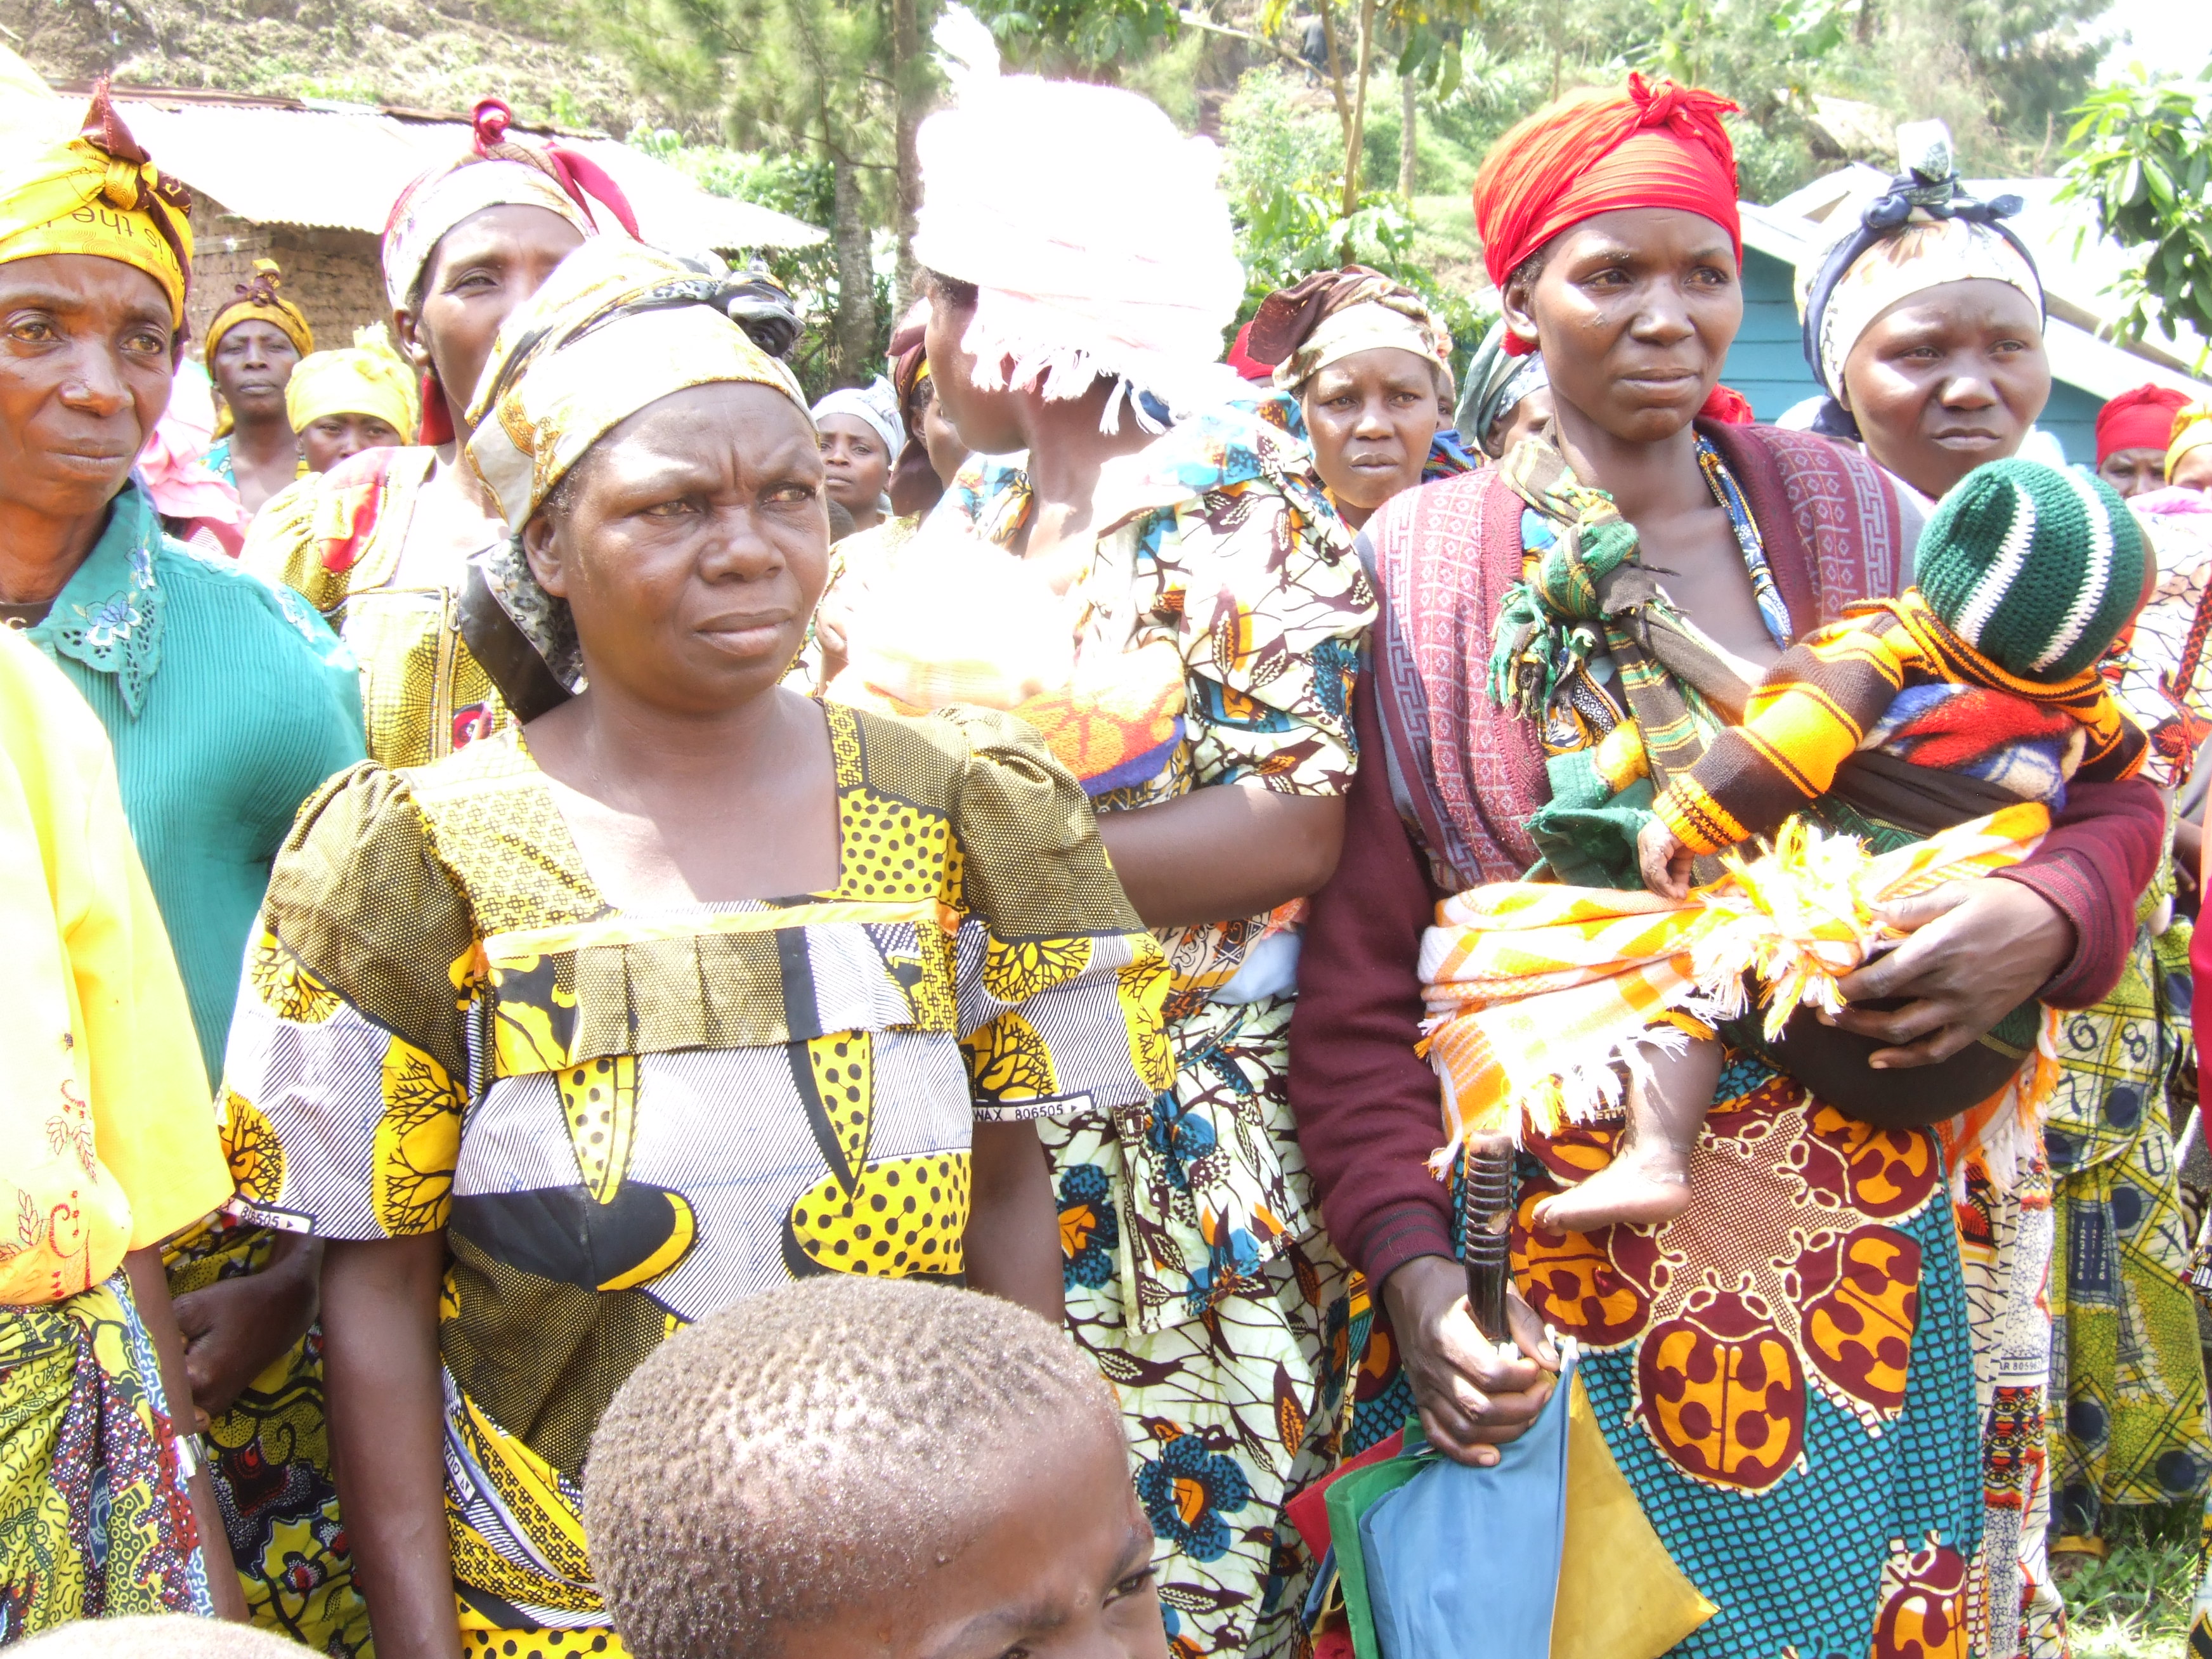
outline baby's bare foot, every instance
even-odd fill
[[[1589,1232],[1619,1224],[1650,1225],[1674,1218],[1686,1210],[1690,1198],[1686,1167],[1663,1146],[1644,1156],[1633,1145],[1624,1148],[1613,1163],[1568,1190],[1540,1200],[1533,1212],[1534,1225],[1550,1233]]]

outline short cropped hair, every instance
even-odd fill
[[[750,1298],[672,1337],[636,1370],[605,1412],[586,1462],[585,1520],[591,1567],[624,1643],[639,1659],[771,1659],[799,1629],[900,1593],[960,1544],[1040,1434],[1072,1435],[1087,1420],[1119,1445],[1117,1408],[1100,1376],[1058,1327],[1012,1304],[973,1291],[922,1283],[837,1274],[810,1279]]]
[[[36,1635],[13,1651],[40,1659],[302,1659],[306,1650],[295,1644],[250,1626],[180,1613],[77,1620]]]

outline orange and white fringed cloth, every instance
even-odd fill
[[[1424,940],[1419,967],[1429,1012],[1422,1048],[1441,1077],[1445,1143],[1430,1163],[1444,1173],[1471,1134],[1512,1133],[1592,1118],[1620,1103],[1620,1070],[1644,1066],[1643,1048],[1679,1048],[1687,1030],[1742,1014],[1747,976],[1757,978],[1770,1041],[1801,1005],[1835,1012],[1844,1005],[1836,982],[1904,935],[1879,919],[1876,907],[2015,863],[2033,851],[2050,825],[2044,805],[2025,802],[1881,855],[1792,817],[1760,855],[1723,854],[1724,876],[1677,902],[1648,892],[1501,882],[1472,889],[1443,902]],[[2006,1091],[1953,1124],[1954,1170],[1978,1149],[1995,1177],[2015,1133],[2031,1131],[2056,1075],[2047,1029],[2035,1056]]]

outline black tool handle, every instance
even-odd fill
[[[1462,1212],[1464,1261],[1471,1315],[1479,1329],[1493,1343],[1511,1340],[1506,1310],[1510,1273],[1510,1228],[1514,1200],[1514,1149],[1510,1140],[1500,1139],[1490,1144],[1471,1142],[1462,1166]]]

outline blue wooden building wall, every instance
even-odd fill
[[[1759,420],[1771,421],[1818,389],[1802,355],[1800,326],[1792,289],[1792,271],[1783,261],[1753,248],[1746,248],[1744,272],[1745,316],[1724,369],[1724,382],[1750,399]],[[2102,401],[2077,386],[2054,380],[2051,396],[2038,425],[2057,438],[2070,461],[2094,464],[2094,422]]]

